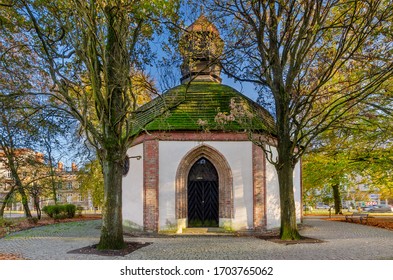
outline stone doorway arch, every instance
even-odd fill
[[[233,197],[233,178],[231,169],[227,161],[223,155],[213,147],[203,144],[193,149],[186,154],[181,161],[177,170],[176,177],[176,218],[180,227],[185,227],[187,224],[187,214],[188,210],[187,199],[187,188],[189,171],[196,161],[203,157],[209,160],[213,164],[216,169],[218,174],[219,202],[219,220],[225,220],[232,219],[234,210]],[[182,220],[184,222],[178,222]]]

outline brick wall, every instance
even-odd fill
[[[144,218],[144,230],[149,231],[158,231],[159,203],[158,199],[159,195],[158,193],[159,179],[159,149],[158,140],[149,140],[144,142],[144,150],[143,154],[144,166]]]
[[[265,167],[266,165],[265,160],[265,156],[263,150],[258,145],[253,144],[252,154],[253,166],[253,219],[254,229],[259,230],[265,228],[265,196],[266,180]]]

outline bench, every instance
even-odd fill
[[[346,221],[348,221],[352,222],[356,220],[359,220],[361,224],[364,219],[366,225],[367,223],[369,214],[361,213],[353,213],[350,215],[346,215],[345,217]]]

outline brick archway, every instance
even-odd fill
[[[233,218],[233,178],[231,169],[225,157],[218,151],[212,147],[207,145],[200,145],[187,153],[180,162],[176,175],[176,219],[187,219],[187,185],[188,175],[191,168],[196,161],[202,157],[204,157],[210,161],[215,167],[217,171],[219,179],[219,219],[229,219]]]

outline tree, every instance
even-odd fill
[[[89,1],[54,1],[50,2],[19,0],[10,2],[9,9],[4,9],[8,14],[23,17],[23,22],[18,27],[28,34],[34,43],[28,47],[40,58],[40,74],[51,79],[50,95],[52,101],[58,104],[58,108],[67,112],[78,120],[88,140],[95,148],[102,164],[104,181],[104,204],[103,219],[99,249],[118,249],[124,246],[122,226],[122,201],[121,196],[123,164],[126,158],[126,152],[133,139],[133,122],[138,105],[133,83],[130,76],[152,58],[148,42],[152,35],[161,30],[160,18],[176,18],[177,1],[119,1],[111,0]]]
[[[392,105],[392,92],[386,92],[385,98],[379,98],[382,96],[371,96],[360,103],[344,115],[345,122],[340,122],[320,135],[309,148],[304,160],[304,189],[308,190],[319,186],[328,185],[332,187],[335,200],[335,209],[337,215],[341,210],[339,193],[339,188],[345,185],[356,184],[362,184],[369,185],[370,191],[376,191],[389,194],[392,188],[391,183],[391,175],[393,168],[392,145],[391,141],[392,133],[392,120],[393,116]]]
[[[30,133],[28,119],[30,118],[30,114],[34,113],[34,110],[30,110],[14,103],[8,99],[9,103],[4,103],[5,99],[2,99],[0,105],[1,110],[0,121],[0,144],[2,165],[10,172],[11,183],[11,187],[8,194],[6,196],[0,211],[0,215],[3,215],[4,208],[9,199],[13,194],[15,190],[20,194],[26,218],[32,218],[28,203],[28,197],[26,193],[26,187],[24,178],[24,174],[27,170],[28,162],[32,162],[34,160],[35,154],[31,154],[27,151],[21,149],[23,144],[27,144],[27,140]],[[22,100],[18,100],[19,103]]]
[[[280,235],[282,239],[300,239],[296,222],[293,186],[293,173],[295,165],[313,140],[339,120],[351,108],[378,89],[392,74],[391,46],[384,41],[386,37],[381,33],[390,23],[392,12],[391,1],[342,1],[338,0],[298,1],[249,1],[231,0],[229,1],[207,1],[206,9],[210,9],[226,33],[226,54],[223,61],[223,71],[238,80],[251,82],[269,94],[265,99],[271,98],[274,104],[275,134],[259,136],[254,132],[251,139],[264,150],[268,160],[275,166],[278,176],[280,195],[281,217],[281,226]],[[277,154],[266,145],[266,138],[271,139],[276,149]],[[352,71],[343,72],[344,68]]]
[[[86,196],[90,194],[92,198],[93,206],[96,207],[100,207],[103,205],[104,191],[104,183],[103,178],[102,167],[99,160],[95,159],[88,163],[82,168],[78,171],[78,180],[80,184],[81,193]]]

